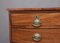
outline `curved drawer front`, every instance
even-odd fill
[[[38,16],[41,23],[39,28],[60,28],[60,13],[55,12],[57,13],[53,12],[48,12],[50,13],[46,12],[34,12],[30,13],[12,13],[11,15],[12,23],[12,27],[19,27],[24,28],[22,27],[27,28],[34,28],[32,25],[33,21],[35,18],[35,16]]]
[[[18,29],[12,29],[12,43],[60,43],[60,29],[22,29],[16,28]],[[39,33],[41,36],[41,40],[39,41],[34,41],[32,38],[32,37],[35,33]]]
[[[39,9],[33,8],[26,8],[22,9],[13,9],[9,10],[10,16],[9,14],[10,20],[10,39],[11,43],[60,43],[60,8],[50,8],[52,9],[45,8],[47,9],[43,8],[37,8]]]

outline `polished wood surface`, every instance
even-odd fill
[[[9,18],[10,22],[10,43],[60,43],[60,8],[15,8],[17,9],[13,8],[15,9],[8,9],[9,11],[9,17],[10,19]],[[35,16],[39,16],[40,22],[41,22],[41,26],[38,28],[34,28],[36,27],[32,26],[33,21],[35,18]],[[37,42],[32,40],[32,35],[34,34],[37,33],[41,34],[42,38],[41,41]]]
[[[21,29],[19,28],[15,29],[16,28],[12,29],[12,42],[19,43],[60,43],[60,29]],[[34,33],[39,33],[41,35],[42,39],[41,40],[37,42],[33,40],[32,39],[33,34],[36,34]]]
[[[40,20],[41,24],[42,25],[38,28],[60,28],[60,13],[46,13],[48,12],[44,13],[39,13],[35,12],[37,13],[16,13],[18,14],[14,13],[11,15],[12,21],[12,27],[16,27],[27,28],[25,29],[30,28],[32,28],[30,29],[34,28],[32,25],[33,21],[35,18],[35,16],[38,16]]]

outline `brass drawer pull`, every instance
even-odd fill
[[[33,40],[36,41],[40,41],[41,39],[41,35],[39,33],[35,33],[32,37]]]
[[[39,27],[41,23],[38,16],[35,16],[35,20],[34,18],[32,26],[33,25],[35,27]]]

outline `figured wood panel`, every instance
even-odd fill
[[[15,43],[13,42],[18,43],[60,43],[60,29],[22,29],[16,28],[18,29],[12,29],[12,43]],[[34,35],[35,33],[39,33],[42,37],[41,41],[35,42],[37,41],[32,40],[33,33]]]
[[[10,19],[10,25],[11,23],[10,28],[11,26],[10,33],[10,39],[11,43],[60,43],[60,8],[25,8],[23,9],[11,9],[9,10],[10,16],[9,15]],[[38,28],[34,28],[32,25],[32,23],[35,18],[35,16],[39,16],[40,22],[41,22],[41,26]],[[37,33],[41,34],[42,38],[42,40],[38,42],[33,41],[32,38],[33,33],[34,34]],[[42,29],[43,28],[45,29]]]
[[[52,13],[54,12],[50,13],[43,13],[37,12],[39,13],[35,12],[37,13],[12,13],[11,16],[12,23],[12,27],[16,27],[25,28],[34,28],[32,25],[33,21],[35,18],[35,16],[38,16],[40,20],[41,24],[40,28],[60,28],[60,13]]]

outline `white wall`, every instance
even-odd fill
[[[5,9],[10,8],[33,8],[31,7],[36,8],[36,7],[39,8],[52,7],[60,7],[60,0],[0,0],[0,43],[9,43],[9,23],[8,16],[9,18],[8,14],[9,15],[7,10]]]

